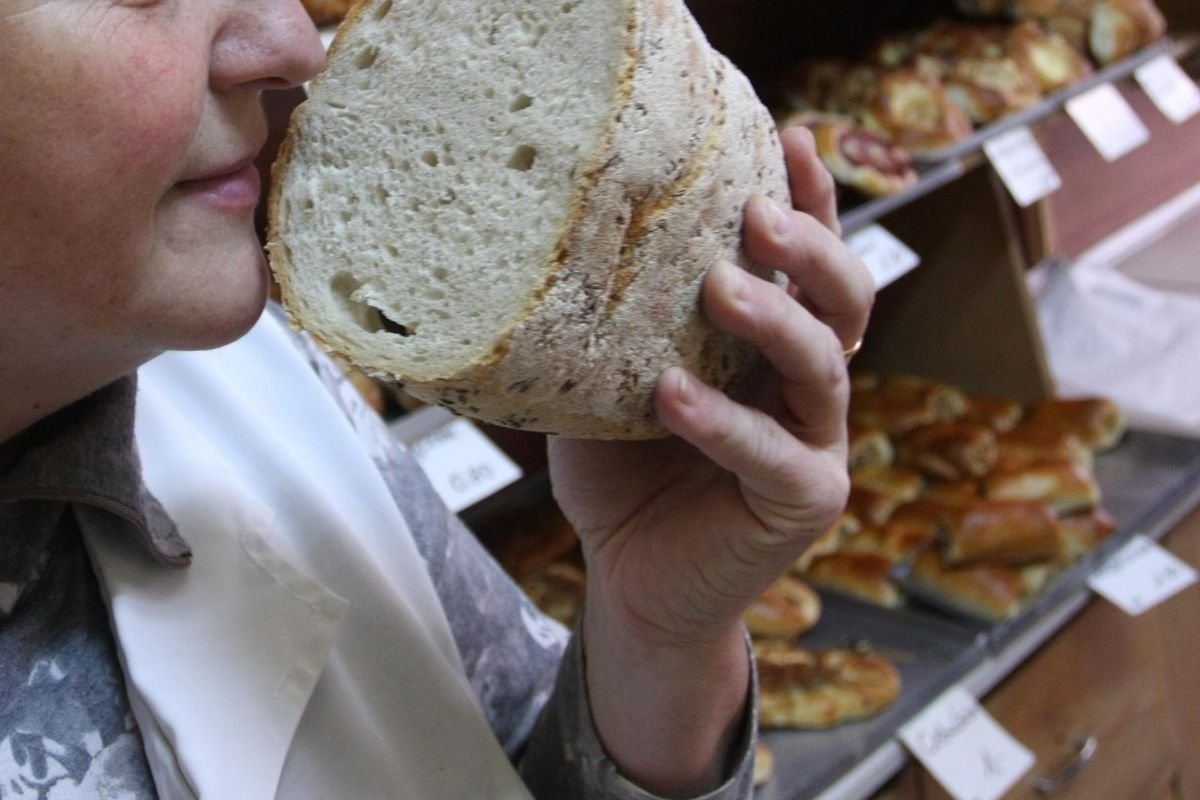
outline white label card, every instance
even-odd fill
[[[983,148],[989,160],[1017,204],[1024,208],[1058,190],[1062,184],[1060,176],[1052,165],[1029,128],[1021,126],[995,136],[984,142]]]
[[[874,278],[877,289],[888,285],[920,264],[920,257],[900,240],[880,225],[874,224],[847,237],[846,244],[866,265]]]
[[[1135,77],[1152,101],[1164,115],[1175,124],[1179,124],[1200,112],[1200,88],[1172,57],[1163,54],[1140,67],[1135,72]]]
[[[467,419],[457,418],[427,434],[410,445],[411,451],[428,476],[435,489],[453,512],[459,512],[520,478],[521,470],[512,460]]]
[[[1143,535],[1137,535],[1098,569],[1089,579],[1089,587],[1131,615],[1139,615],[1197,581],[1197,571]]]
[[[899,738],[950,794],[958,800],[997,800],[1031,769],[1036,760],[1032,753],[1000,726],[964,687],[954,687],[938,698],[899,731]]]
[[[1150,137],[1149,131],[1133,109],[1112,83],[1104,83],[1066,102],[1067,112],[1104,159],[1112,163],[1148,141]]]

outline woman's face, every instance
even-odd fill
[[[261,189],[252,163],[267,137],[260,92],[297,84],[312,77],[325,60],[317,35],[298,0],[0,0],[0,285],[0,375],[10,379],[22,362],[61,364],[64,369],[98,361],[128,370],[163,349],[208,347],[227,342],[244,331],[260,313],[268,283],[252,216]]]

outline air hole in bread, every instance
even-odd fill
[[[431,150],[427,150],[421,156],[421,160],[429,166],[437,167],[440,162],[438,154]]]
[[[570,13],[577,7],[578,3],[576,2],[565,2],[561,7],[562,13],[566,14]]]
[[[510,106],[510,111],[515,112],[529,108],[533,103],[533,98],[523,93],[521,93],[515,97]]]
[[[416,335],[417,323],[402,324],[392,319],[380,309],[359,298],[368,286],[348,272],[338,272],[329,283],[334,296],[338,299],[343,311],[358,325],[368,333],[386,332],[405,337]]]
[[[535,148],[527,145],[521,145],[515,149],[507,164],[508,168],[520,171],[527,171],[531,169],[536,158],[537,152]]]
[[[376,62],[379,55],[379,48],[374,46],[365,48],[356,55],[354,62],[359,69],[370,69]]]

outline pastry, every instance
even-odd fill
[[[753,637],[767,639],[787,639],[798,635],[810,629],[820,619],[821,605],[819,595],[808,585],[796,577],[785,575],[778,579],[747,608],[743,615],[744,622]]]
[[[968,118],[949,99],[942,84],[936,78],[910,67],[889,70],[882,74],[869,102],[862,109],[861,120],[865,127],[916,154],[928,153],[949,147],[969,137],[974,130]]]
[[[823,729],[875,716],[896,701],[901,691],[901,675],[891,662],[876,654],[841,649],[813,651],[773,643],[755,647],[760,682],[759,687],[760,725],[767,728]]]
[[[1057,398],[1045,400],[1035,404],[1028,410],[1027,419],[1030,424],[1047,427],[1077,436],[1082,442],[1099,453],[1115,447],[1124,433],[1126,425],[1123,413],[1117,405],[1108,399],[1099,397],[1081,398]]]
[[[1035,502],[1007,501],[982,501],[959,507],[943,516],[941,528],[945,538],[943,558],[947,566],[986,562],[1016,565],[1040,561],[1060,559],[1064,552],[1064,540],[1055,515],[1046,504]]]
[[[1166,33],[1166,19],[1152,0],[1099,0],[1092,10],[1088,41],[1091,54],[1102,65],[1113,63],[1127,57],[1139,49],[1161,38]]]
[[[935,422],[914,429],[898,437],[896,444],[896,463],[919,470],[937,478],[954,481],[981,477],[991,471],[997,459],[996,435],[989,427],[969,422]]]
[[[805,572],[806,579],[816,587],[852,597],[874,605],[895,609],[904,603],[904,598],[898,586],[891,578],[892,560],[874,552],[843,550],[819,556],[813,559]]]
[[[1019,468],[995,471],[983,479],[984,495],[991,500],[1011,500],[1034,501],[1049,504],[1059,515],[1094,508],[1100,502],[1100,488],[1088,469],[1073,461],[1043,461]]]

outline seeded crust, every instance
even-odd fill
[[[399,359],[348,347],[338,331],[322,328],[292,277],[308,265],[293,263],[287,207],[281,196],[294,153],[306,133],[296,120],[277,162],[271,196],[272,229],[268,249],[291,320],[331,349],[370,372],[403,383],[410,394],[460,413],[505,426],[579,437],[640,439],[666,435],[653,410],[652,389],[663,368],[680,363],[722,389],[738,383],[754,360],[750,348],[717,331],[702,317],[698,293],[706,269],[722,257],[766,277],[771,273],[750,263],[739,246],[745,201],[756,191],[789,201],[782,154],[773,122],[744,77],[709,45],[680,0],[626,0],[628,35],[609,125],[597,152],[579,165],[573,199],[560,236],[547,261],[541,285],[533,287],[527,305],[486,354],[443,375],[417,374]],[[331,49],[331,63],[350,47],[359,21],[382,3],[378,0],[355,7]]]

